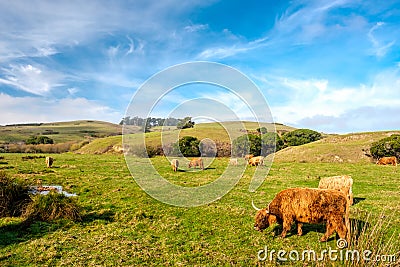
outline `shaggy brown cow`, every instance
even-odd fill
[[[384,157],[380,158],[377,162],[378,165],[392,165],[397,166],[397,158],[394,156],[390,156],[392,157]]]
[[[204,169],[204,164],[202,158],[194,158],[196,159],[192,159],[189,163],[188,167],[190,168],[192,167],[196,168],[198,165],[203,171]]]
[[[346,238],[349,242],[349,231],[350,227],[349,218],[349,207],[348,202],[343,194],[337,190],[306,188],[290,188],[282,191],[276,195],[267,208],[261,209],[256,208],[252,202],[253,206],[258,211],[255,217],[255,222],[254,229],[261,231],[268,227],[272,223],[277,222],[283,224],[283,230],[281,236],[284,238],[294,222],[297,223],[298,236],[302,235],[302,223],[309,223],[313,224],[326,222],[326,232],[319,241],[327,241],[330,235],[336,230],[340,238]]]
[[[252,166],[256,166],[263,165],[264,159],[265,158],[261,156],[257,156],[257,157],[250,158],[248,162],[249,165]]]
[[[340,175],[342,176],[337,176],[321,178],[318,187],[320,189],[331,189],[338,190],[344,194],[345,194],[349,201],[350,201],[349,205],[353,205],[353,195],[352,190],[353,180],[350,176],[344,175]]]
[[[47,168],[51,168],[52,165],[54,160],[53,159],[52,157],[46,157],[46,164]]]
[[[252,154],[248,154],[246,155],[245,155],[244,159],[247,161],[255,156]]]
[[[177,159],[173,159],[172,161],[171,159],[171,166],[174,172],[176,172],[178,169],[179,165],[179,161]]]

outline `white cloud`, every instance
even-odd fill
[[[3,68],[2,70],[4,78],[0,78],[0,84],[2,83],[24,91],[30,93],[37,95],[44,95],[48,93],[55,87],[62,86],[61,82],[64,78],[64,75],[53,70],[50,70],[45,67],[40,65],[34,66],[30,64],[24,65],[12,65],[8,68]]]
[[[385,56],[389,50],[395,43],[395,41],[391,41],[385,44],[382,44],[377,38],[374,34],[375,31],[380,30],[378,29],[382,27],[386,24],[383,22],[378,22],[369,30],[367,35],[373,47],[372,51],[374,55],[375,55],[379,58]]]
[[[276,94],[270,96],[280,101],[273,101],[271,108],[275,121],[292,125],[299,127],[310,126],[323,131],[339,131],[344,132],[353,129],[381,129],[378,124],[381,119],[382,114],[379,112],[373,112],[374,108],[378,110],[392,109],[400,106],[400,72],[399,68],[394,68],[383,71],[377,74],[370,85],[366,85],[362,84],[356,87],[343,87],[337,88],[330,86],[328,80],[320,79],[316,79],[302,80],[284,77],[262,77],[257,80],[263,83],[264,88]],[[385,114],[385,125],[392,128],[398,128],[398,121],[397,117],[393,112],[388,118]],[[358,118],[358,124],[356,128],[355,126],[356,118]],[[343,128],[334,128],[340,126]]]
[[[46,99],[42,97],[14,97],[0,92],[0,114],[3,114],[0,118],[0,125],[20,123],[60,121],[74,120],[89,119],[107,121],[117,123],[122,117],[122,113],[114,110],[95,101],[91,101],[84,98],[66,98],[55,100]]]
[[[189,25],[183,28],[188,32],[196,32],[208,29],[208,24],[196,24],[192,25]]]
[[[75,87],[70,87],[72,88],[68,88],[67,90],[70,95],[73,95],[77,93],[78,91],[79,93],[79,89]]]

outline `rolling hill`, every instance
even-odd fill
[[[121,134],[121,126],[116,124],[101,121],[82,120],[78,121],[43,123],[20,124],[0,126],[0,143],[15,143],[22,142],[31,136],[40,135],[44,135],[49,137],[54,140],[55,143],[62,143],[74,141],[81,141],[87,138],[98,138]]]
[[[399,134],[400,131],[384,131],[382,132],[376,132],[356,133],[341,135],[329,135],[318,141],[295,147],[289,147],[277,152],[274,157],[274,161],[281,162],[336,162],[340,163],[345,162],[350,163],[367,162],[374,161],[369,155],[369,149],[372,143],[381,139],[392,135],[393,134]]]
[[[146,133],[145,137],[147,145],[154,146],[161,145],[161,143],[172,143],[184,136],[193,136],[201,140],[208,138],[215,141],[227,142],[247,133],[246,131],[252,132],[261,126],[262,127],[266,127],[270,132],[275,128],[277,132],[288,132],[294,130],[295,128],[281,124],[263,123],[259,124],[256,122],[224,122],[220,123],[206,123],[196,124],[194,128],[183,129],[181,130],[171,126],[152,128],[153,132]],[[77,151],[79,153],[100,154],[106,152],[112,152],[121,151],[122,145],[122,139],[119,135],[110,137],[94,140]],[[129,135],[128,138],[134,143],[141,140],[138,134]]]

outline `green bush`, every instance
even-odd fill
[[[36,145],[41,144],[52,144],[54,143],[53,139],[50,138],[46,136],[31,136],[31,137],[27,139],[25,143],[28,144]]]
[[[257,128],[256,131],[261,134],[266,134],[268,131],[266,127],[260,127],[262,128]]]
[[[13,178],[10,178],[4,171],[0,171],[0,217],[20,216],[25,205],[31,201],[28,193],[29,187],[25,184],[18,182]]]
[[[55,192],[51,192],[46,195],[36,195],[32,197],[32,201],[26,207],[23,216],[26,222],[40,221],[49,222],[59,219],[68,219],[74,221],[81,221],[80,208],[77,203],[75,198],[66,196]]]
[[[270,132],[272,133],[267,133],[261,136],[262,149],[262,153],[264,157],[265,156],[280,150],[284,148],[285,146],[283,141],[277,133]]]
[[[378,141],[373,143],[370,148],[370,152],[372,156],[376,159],[387,156],[396,156],[398,160],[399,158],[400,160],[400,135],[396,134],[389,136]]]
[[[186,157],[193,157],[200,156],[200,152],[199,148],[200,142],[196,137],[189,136],[185,136],[178,140],[179,141],[173,145],[173,154],[176,155],[182,155]]]
[[[247,134],[239,137],[234,140],[232,144],[233,148],[233,154],[238,157],[242,157],[247,154],[252,154],[256,156],[259,156],[261,152],[261,137],[258,135],[251,134]]]
[[[287,133],[282,136],[285,145],[290,146],[296,146],[301,145],[319,140],[320,140],[322,136],[321,135],[320,133],[309,129],[298,129]]]

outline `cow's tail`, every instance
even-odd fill
[[[345,225],[347,229],[346,238],[347,244],[350,245],[351,233],[351,227],[349,215],[350,211],[350,200],[347,196],[346,201],[347,199],[346,204],[345,221]]]

